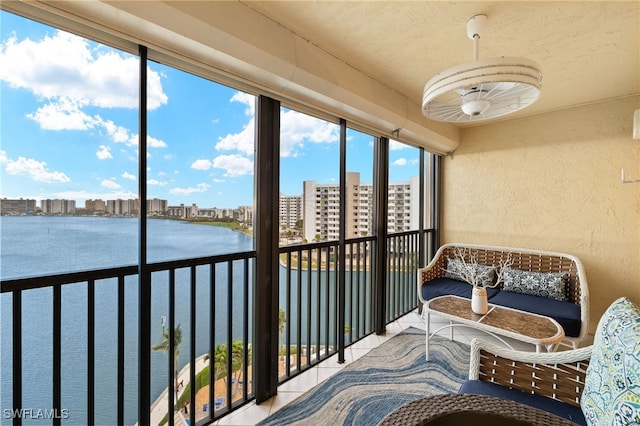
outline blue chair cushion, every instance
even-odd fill
[[[515,293],[507,291],[500,291],[492,295],[489,295],[489,303],[516,309],[549,317],[555,319],[563,328],[566,336],[571,337],[575,337],[579,336],[581,328],[581,311],[579,306],[570,302],[560,301],[538,296]]]
[[[429,300],[439,296],[450,295],[454,295],[471,299],[471,295],[473,286],[466,282],[444,277],[442,278],[437,278],[427,282],[422,285],[421,293],[424,300]],[[487,294],[489,298],[499,292],[499,290],[491,288],[487,288]]]
[[[543,396],[531,394],[490,383],[477,380],[466,380],[460,388],[459,393],[470,394],[487,395],[513,401],[533,407],[542,410],[571,421],[580,425],[587,425],[584,416],[580,407],[568,404]]]

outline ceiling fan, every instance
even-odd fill
[[[445,122],[478,121],[498,117],[518,111],[532,104],[539,98],[542,74],[537,63],[526,58],[510,57],[479,59],[478,55],[479,41],[485,28],[487,19],[487,15],[475,15],[467,23],[467,36],[473,40],[473,61],[454,66],[437,74],[426,83],[423,93],[422,112],[427,118]]]

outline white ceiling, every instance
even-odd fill
[[[596,2],[563,1],[559,2],[536,1],[462,2],[418,1],[326,2],[248,1],[246,4],[358,69],[420,104],[423,86],[436,73],[454,65],[472,60],[473,44],[466,34],[466,20],[477,14],[488,15],[486,33],[480,41],[480,58],[507,56],[523,56],[538,62],[543,70],[543,88],[540,100],[517,116],[536,114],[628,95],[640,93],[640,37],[639,2],[604,1]]]

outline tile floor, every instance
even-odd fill
[[[404,316],[388,325],[384,335],[371,335],[345,349],[345,361],[342,365],[337,363],[337,354],[332,357],[279,387],[277,395],[269,400],[259,405],[250,403],[216,422],[215,425],[244,426],[254,425],[294,400],[302,394],[339,371],[347,365],[365,354],[385,341],[409,327],[425,330],[425,323],[417,311]],[[466,328],[456,328],[454,335],[455,340],[469,344],[473,338],[483,336],[487,339],[486,334]],[[448,322],[432,315],[431,320],[431,332]],[[519,342],[512,342],[515,349],[534,350],[534,346]],[[448,330],[440,331],[441,335],[448,336]]]

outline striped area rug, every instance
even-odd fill
[[[372,426],[377,424],[388,414],[401,405],[416,399],[437,394],[456,392],[461,384],[468,376],[469,354],[469,346],[440,337],[434,337],[430,346],[430,362],[425,362],[425,332],[415,328],[410,328],[385,342],[280,410],[260,423],[261,426],[304,425],[345,425]]]

